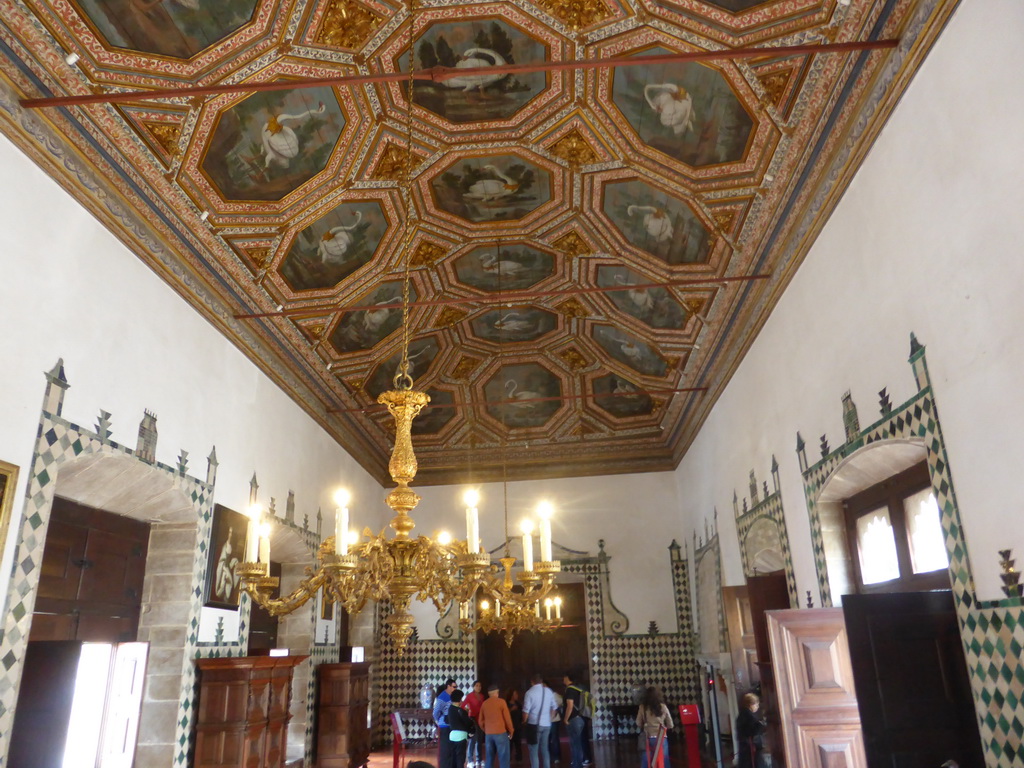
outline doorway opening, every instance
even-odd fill
[[[150,528],[148,523],[85,506],[58,496],[53,503],[11,739],[10,764],[30,768],[75,767],[84,754],[89,765],[132,765],[145,676],[147,644],[137,642]],[[65,745],[74,743],[76,748],[66,751]]]

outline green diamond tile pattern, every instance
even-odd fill
[[[605,606],[611,606],[610,596],[605,593],[607,571],[597,562],[589,560],[580,562],[563,561],[563,572],[583,576],[587,634],[591,653],[591,686],[598,703],[594,721],[594,738],[610,737],[612,733],[612,716],[600,702],[628,700],[631,686],[639,679],[662,685],[669,700],[683,702],[698,701],[700,694],[699,673],[692,644],[693,625],[687,560],[671,561],[673,585],[675,592],[678,631],[653,636],[616,634],[606,631]],[[387,715],[397,707],[418,707],[418,691],[408,680],[427,681],[439,684],[447,677],[454,677],[460,685],[468,685],[477,677],[475,636],[457,633],[454,639],[422,640],[410,644],[404,656],[398,657],[385,644],[379,645],[371,695],[374,718],[374,743],[390,742],[391,730]],[[383,635],[389,606],[380,605],[377,617],[377,638]],[[424,734],[412,733],[414,739]]]
[[[927,366],[924,347],[916,347],[909,360],[920,391],[905,403],[803,472],[803,484],[809,512],[813,551],[822,605],[832,605],[826,566],[821,521],[817,500],[824,485],[844,460],[862,447],[883,440],[913,440],[925,447],[931,483],[941,512],[941,521],[949,559],[951,582],[987,766],[991,768],[1024,768],[1024,666],[1020,652],[1024,645],[1024,610],[1018,600],[1006,600],[980,607],[975,592],[972,570]]]
[[[737,517],[737,530],[744,573],[747,577],[756,576],[746,545],[746,538],[755,524],[764,519],[772,521],[778,529],[784,562],[784,567],[791,608],[798,608],[799,604],[794,565],[783,508],[781,491],[777,490]]]
[[[42,558],[51,511],[55,484],[63,465],[81,456],[101,454],[134,458],[134,450],[109,441],[62,418],[42,411],[15,556],[4,616],[0,653],[3,669],[0,673],[0,755],[6,755],[28,637],[28,631],[38,588]],[[160,464],[156,468],[167,473],[174,486],[187,497],[194,499],[198,518],[212,510],[213,487],[201,480],[179,473],[176,469]],[[181,703],[184,711],[194,695],[191,661],[186,649]],[[187,737],[175,758],[175,764],[187,764]],[[200,570],[196,568],[193,578],[200,578],[205,570],[205,557]],[[196,599],[191,607],[193,617],[198,617],[199,603]]]
[[[695,554],[694,561],[699,575],[699,566],[705,557],[713,557],[714,575],[710,582],[706,583],[698,575],[696,588],[699,602],[702,595],[710,594],[714,597],[717,609],[718,619],[718,647],[720,652],[728,652],[728,637],[722,593],[722,583],[720,541],[717,531],[703,546],[697,548],[695,543]],[[698,627],[698,633],[703,629]]]

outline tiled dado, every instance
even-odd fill
[[[832,451],[823,437],[822,459],[809,467],[803,440],[798,436],[798,453],[809,512],[815,562],[822,606],[832,605],[827,571],[821,515],[816,502],[825,484],[846,458],[863,447],[885,440],[914,440],[925,448],[932,487],[938,501],[949,560],[949,571],[987,764],[992,768],[1024,768],[1024,610],[1019,599],[978,603],[965,538],[923,347],[912,334],[910,362],[919,392],[899,407],[892,408],[883,390],[881,419],[864,429],[847,424],[846,444]],[[847,413],[853,404],[845,398]]]

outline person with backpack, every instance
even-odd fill
[[[583,712],[584,708],[584,689],[574,682],[574,673],[569,672],[565,674],[563,681],[566,687],[563,699],[564,703],[563,723],[566,727],[570,743],[571,763],[571,768],[583,768],[585,760],[583,738],[586,722]]]

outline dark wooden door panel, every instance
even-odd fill
[[[38,597],[71,600],[77,599],[82,574],[88,530],[77,525],[72,525],[60,519],[60,506],[55,499],[53,517],[49,525],[40,574]]]
[[[77,642],[28,642],[22,679],[16,707],[7,764],[19,768],[51,768],[62,765],[74,691],[74,685],[82,645]]]
[[[544,634],[524,632],[517,635],[510,648],[500,633],[478,633],[477,639],[478,645],[479,673],[484,683],[497,682],[504,687],[514,685],[525,690],[533,673],[538,672],[551,684],[560,690],[563,676],[567,670],[581,670],[585,672],[589,667],[589,657],[585,627],[584,591],[582,584],[558,584],[558,592],[563,600],[563,625],[558,629]]]
[[[747,597],[749,601],[750,625],[757,661],[758,676],[761,684],[761,711],[768,725],[765,735],[765,748],[772,757],[773,765],[782,768],[786,765],[785,760],[782,723],[780,715],[779,702],[769,639],[766,612],[772,610],[783,610],[791,608],[785,573],[780,571],[772,574],[747,578]]]
[[[79,596],[80,600],[132,605],[139,603],[141,599],[141,588],[144,575],[146,546],[135,537],[112,531],[95,529],[89,531],[85,557],[88,566],[83,569]]]
[[[73,629],[72,639],[96,642],[119,642],[135,640],[137,632],[149,534],[149,524],[94,509],[57,497],[54,501],[41,570],[41,578],[31,633],[32,639],[64,639],[66,630]]]
[[[963,768],[983,767],[976,717],[951,592],[943,591],[843,596],[844,608],[869,767],[933,768],[952,758]]]

